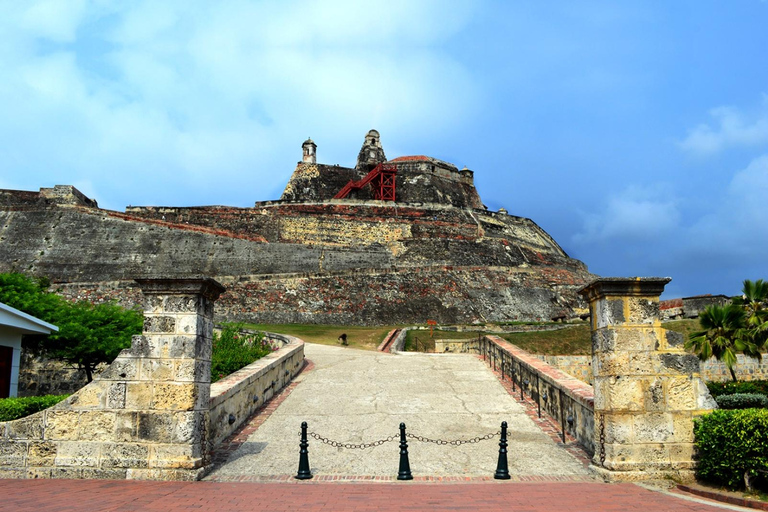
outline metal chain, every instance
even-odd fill
[[[438,445],[450,445],[457,446],[465,444],[475,443],[494,438],[500,435],[502,431],[498,431],[470,439],[460,440],[452,440],[450,441],[438,439],[432,439],[425,437],[406,433],[406,437],[417,441],[437,444]]]
[[[369,443],[356,444],[352,443],[344,443],[335,441],[321,436],[313,432],[308,432],[308,435],[322,443],[338,448],[355,449],[364,449],[378,446],[400,438],[399,434],[390,436],[384,439],[382,439]]]
[[[359,444],[338,442],[324,437],[314,432],[308,432],[307,435],[319,441],[324,444],[339,448],[352,449],[365,449],[382,445],[400,438],[399,434],[395,435],[369,443],[363,443]],[[422,442],[433,443],[439,445],[448,445],[459,446],[465,444],[475,443],[491,439],[497,437],[502,433],[499,429],[498,431],[470,439],[450,440],[433,439],[408,433],[405,434],[407,438]]]

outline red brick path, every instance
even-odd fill
[[[404,483],[393,484],[273,483],[252,484],[223,482],[152,482],[85,480],[0,480],[0,511],[62,512],[86,510],[90,512],[109,511],[119,512],[140,511],[228,511],[246,510],[275,512],[292,511],[312,512],[379,511],[436,511],[533,512],[537,511],[598,512],[640,511],[645,512],[722,511],[722,509],[654,492],[629,484],[575,483],[487,483],[444,485]]]

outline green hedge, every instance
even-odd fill
[[[696,475],[703,480],[734,489],[743,489],[745,485],[745,477],[754,478],[753,485],[768,490],[768,409],[744,409],[740,410],[716,410],[696,420],[694,430],[699,462]]]
[[[0,421],[9,421],[24,417],[52,406],[67,398],[70,395],[46,395],[45,396],[10,398],[0,399]]]
[[[221,333],[214,333],[213,339],[211,369],[211,382],[215,382],[228,375],[250,364],[260,358],[270,353],[276,349],[264,337],[264,333],[253,333],[243,332],[239,323],[224,327]]]
[[[721,395],[716,398],[716,402],[721,409],[737,409],[760,408],[768,408],[768,396],[757,393],[734,393],[736,394]]]
[[[768,380],[753,380],[755,381],[719,382],[708,382],[706,383],[711,395],[716,399],[719,395],[742,393],[758,393],[768,396]]]

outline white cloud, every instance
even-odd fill
[[[72,42],[76,36],[76,31],[84,16],[87,5],[86,0],[45,0],[32,3],[28,8],[19,11],[19,24],[21,28],[38,37],[58,42]]]
[[[700,124],[690,131],[688,136],[678,144],[685,151],[698,156],[711,155],[733,147],[747,147],[768,144],[768,101],[764,101],[763,107],[757,114],[751,115],[746,114],[734,107],[723,106],[712,109],[709,113],[713,120],[711,124]]]
[[[768,195],[768,154],[764,154],[752,160],[746,168],[735,173],[729,185],[722,196],[712,201],[712,212],[704,216],[694,223],[689,232],[688,244],[694,252],[701,251],[730,255],[738,258],[750,255],[765,259],[764,255],[768,252],[768,209],[766,199]]]
[[[578,245],[609,240],[631,242],[641,242],[655,239],[671,232],[679,226],[680,214],[675,200],[665,197],[665,193],[659,188],[644,188],[632,186],[609,198],[607,203],[599,213],[589,213],[584,215],[584,223],[582,231],[576,234],[573,239]]]
[[[357,149],[348,150],[349,140],[361,141],[366,130],[376,127],[386,136],[397,131],[400,137],[462,130],[462,123],[478,110],[480,91],[470,71],[440,49],[440,44],[462,32],[476,7],[469,1],[446,8],[438,1],[365,3],[336,1],[259,2],[240,0],[191,4],[185,1],[122,3],[118,2],[65,0],[33,2],[0,19],[0,30],[7,44],[0,48],[0,98],[0,154],[11,164],[11,186],[32,189],[57,183],[91,182],[103,193],[103,174],[114,176],[111,186],[134,190],[123,194],[138,201],[199,202],[204,190],[233,183],[240,193],[255,186],[270,190],[284,183],[300,153],[300,142],[310,134],[318,141],[321,161],[344,164],[333,144],[344,144],[352,160]],[[191,197],[177,198],[191,186]]]

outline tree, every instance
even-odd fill
[[[733,381],[737,380],[733,367],[737,361],[736,354],[746,350],[752,352],[742,338],[746,320],[745,311],[739,305],[729,304],[724,306],[712,305],[707,307],[699,314],[699,321],[703,330],[691,334],[685,345],[686,349],[694,351],[703,362],[713,356],[725,364],[729,370]],[[760,355],[758,350],[756,355]]]
[[[59,327],[59,331],[46,336],[27,337],[24,344],[35,353],[51,358],[63,360],[78,367],[85,372],[88,382],[92,382],[94,369],[101,363],[110,363],[122,349],[129,347],[132,335],[142,333],[143,317],[139,311],[125,309],[113,304],[103,304],[95,305],[85,301],[71,303],[56,294],[47,292],[47,281],[43,279],[36,280],[22,274],[0,274],[0,301],[8,305]]]
[[[761,350],[765,348],[768,341],[768,283],[760,279],[754,282],[746,279],[743,283],[742,297],[735,297],[733,303],[744,309],[746,316],[744,337],[757,346]]]

